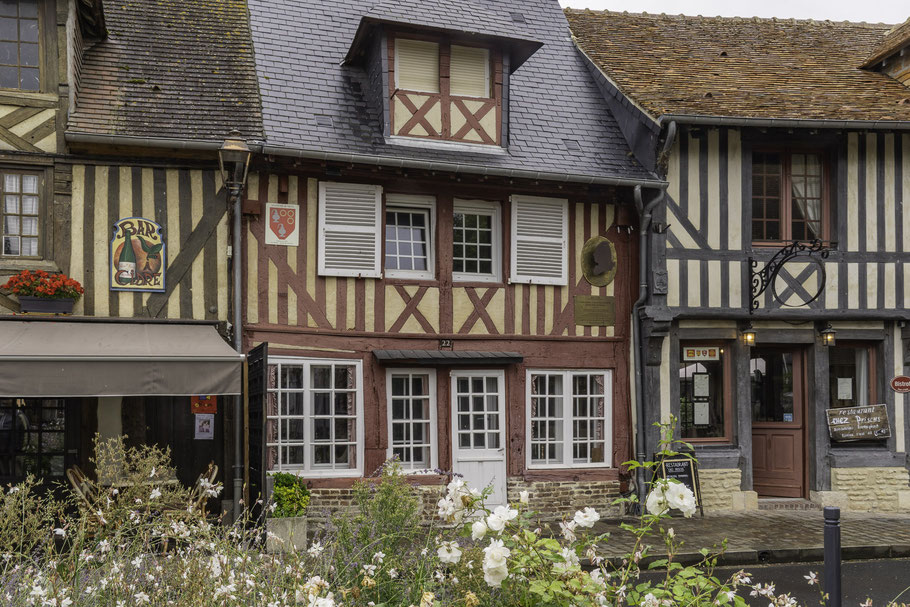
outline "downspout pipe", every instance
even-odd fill
[[[241,209],[242,187],[231,188],[229,193],[232,199],[233,213],[233,226],[231,260],[232,265],[233,341],[234,348],[239,353],[243,355],[241,302],[242,288],[241,263]],[[235,521],[240,519],[242,509],[241,505],[243,486],[243,395],[238,395],[234,400],[234,441],[233,512]]]
[[[648,269],[650,254],[650,242],[649,234],[653,218],[653,210],[662,203],[666,195],[666,186],[662,187],[657,195],[645,205],[643,201],[642,185],[634,187],[634,201],[639,217],[639,295],[632,308],[632,335],[635,376],[636,438],[636,459],[642,466],[647,459],[646,430],[644,404],[644,378],[643,374],[644,354],[644,344],[642,338],[642,321],[640,312],[649,295]],[[640,508],[644,508],[646,493],[645,470],[643,466],[637,469],[636,486]],[[673,144],[676,136],[677,127],[675,122],[671,122],[660,158],[665,158]]]

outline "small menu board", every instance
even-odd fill
[[[885,404],[876,404],[871,406],[839,408],[826,410],[829,433],[832,441],[843,442],[861,440],[887,439],[891,436],[890,424]]]
[[[703,506],[701,500],[697,460],[682,455],[660,459],[657,467],[656,474],[658,477],[677,480],[686,486],[693,492],[697,505],[701,511],[702,516],[704,515]]]

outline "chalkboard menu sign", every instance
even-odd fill
[[[832,441],[843,442],[861,440],[885,439],[891,437],[890,424],[885,404],[878,404],[869,406],[839,408],[826,410],[829,433]]]
[[[703,516],[703,506],[701,500],[697,460],[681,455],[659,459],[656,474],[658,477],[677,480],[690,489],[693,493],[697,504]]]

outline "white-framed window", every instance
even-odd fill
[[[542,284],[547,285],[566,285],[568,281],[568,200],[520,195],[512,195],[511,200],[511,258],[510,281],[514,283]]]
[[[386,380],[388,431],[388,440],[387,458],[397,457],[404,471],[429,471],[437,468],[436,371],[431,369],[396,369],[387,369]]]
[[[499,204],[493,202],[455,199],[453,210],[453,280],[460,281],[501,282],[501,225]]]
[[[0,173],[0,187],[2,187],[2,204],[0,208],[2,219],[2,252],[4,256],[39,257],[40,205],[40,175],[34,173],[3,169]]]
[[[528,468],[601,467],[612,466],[612,370],[528,370],[526,386],[528,457]]]
[[[435,198],[431,196],[389,194],[386,198],[385,225],[385,275],[394,278],[432,279],[435,274],[434,246]]]
[[[395,38],[395,72],[396,88],[410,91],[436,93],[440,93],[439,80],[439,44],[435,42],[417,40],[405,38]]]
[[[297,472],[306,476],[361,476],[363,468],[363,408],[362,361],[355,360],[318,359],[276,356],[269,359],[266,411],[266,445],[271,470]]]

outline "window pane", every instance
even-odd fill
[[[464,213],[464,228],[456,230],[453,236],[453,260],[456,272],[492,274],[493,266],[493,247],[492,214]],[[484,243],[479,247],[477,243]]]
[[[870,366],[871,349],[865,346],[857,347],[838,345],[829,349],[829,391],[831,408],[862,406],[873,404],[874,370]]]
[[[8,41],[19,41],[18,32],[18,20],[14,18],[0,18],[0,39]]]
[[[37,0],[19,0],[19,15],[22,17],[38,17],[37,4]]]
[[[0,16],[9,16],[14,17],[18,16],[18,4],[17,0],[0,0]]]
[[[21,19],[19,23],[19,40],[25,42],[38,42],[38,21],[35,19]]]
[[[794,422],[793,353],[753,348],[750,363],[752,421],[763,422]]]
[[[386,247],[386,270],[408,270],[425,271],[429,268],[428,257],[429,244],[426,227],[429,223],[429,211],[418,210],[410,211],[404,211],[387,212]]]
[[[0,87],[5,88],[19,88],[19,73],[17,67],[10,67],[0,66]]]
[[[682,438],[710,438],[723,437],[725,433],[725,412],[724,407],[725,389],[723,369],[724,365],[724,348],[719,344],[707,346],[682,344],[680,351],[679,387],[680,401],[680,429]]]

